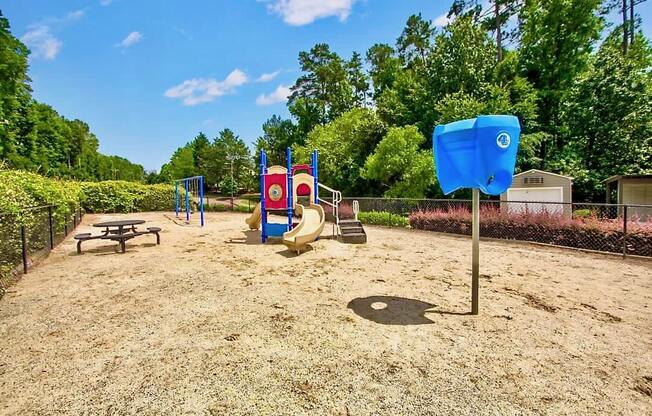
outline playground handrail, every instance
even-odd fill
[[[334,218],[335,218],[334,230],[333,235],[336,231],[336,229],[339,236],[339,205],[342,200],[342,196],[341,192],[331,188],[323,184],[318,182],[318,187],[326,191],[331,193],[331,202],[320,198],[320,202],[323,202],[328,205],[331,206]]]

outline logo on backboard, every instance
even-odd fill
[[[505,132],[503,132],[497,135],[496,141],[497,145],[502,149],[505,149],[509,147],[511,140],[511,138],[509,134]]]

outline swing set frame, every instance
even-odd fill
[[[185,178],[175,180],[175,207],[176,217],[179,218],[180,207],[179,200],[180,196],[179,191],[179,187],[180,183],[183,183],[185,194],[185,203],[186,223],[190,223],[190,208],[189,189],[192,188],[191,184],[198,184],[199,201],[200,219],[200,223],[203,228],[204,224],[204,201],[203,180],[203,176],[195,176],[191,177]]]

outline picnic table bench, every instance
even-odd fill
[[[81,255],[81,243],[85,241],[96,239],[101,239],[119,242],[122,254],[126,252],[126,241],[141,235],[150,234],[156,235],[156,244],[160,245],[160,234],[161,228],[157,227],[148,227],[146,231],[138,231],[136,226],[146,222],[143,220],[120,220],[118,221],[110,221],[93,224],[94,227],[100,228],[104,228],[103,233],[98,235],[93,235],[90,233],[81,233],[74,236],[74,239],[77,240],[77,253]]]

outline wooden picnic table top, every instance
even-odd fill
[[[94,227],[103,228],[116,227],[120,227],[131,226],[145,223],[145,220],[132,219],[134,220],[125,220],[109,221],[97,223],[93,224]]]

